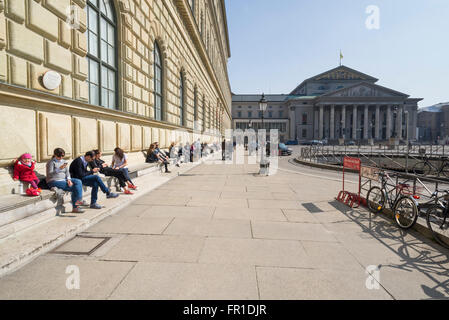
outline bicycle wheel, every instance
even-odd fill
[[[418,217],[418,210],[417,206],[415,202],[412,198],[407,196],[402,196],[396,203],[393,210],[395,220],[398,226],[403,229],[409,229],[415,224]]]
[[[428,163],[424,162],[419,162],[415,164],[412,169],[414,173],[414,174],[418,175],[425,176],[429,175],[431,171],[431,167]]]
[[[385,203],[385,196],[382,190],[378,187],[372,187],[369,191],[366,198],[367,200],[367,204],[370,211],[374,213],[378,213],[382,211],[384,207]]]
[[[442,173],[444,177],[449,178],[449,164],[445,164],[442,169],[441,173]]]
[[[427,210],[426,220],[428,228],[432,233],[435,240],[445,247],[449,249],[449,236],[447,219],[444,223],[444,214],[445,208],[438,204],[431,207]]]

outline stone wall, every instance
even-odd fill
[[[195,8],[191,9],[187,0],[111,0],[115,8],[117,41],[117,110],[89,104],[88,75],[88,19],[86,11],[87,0],[0,0],[0,168],[0,186],[12,180],[7,169],[13,160],[25,152],[30,152],[37,161],[43,164],[51,157],[54,148],[61,147],[65,149],[67,158],[74,158],[89,150],[99,148],[108,156],[117,145],[129,153],[140,153],[148,148],[151,142],[159,141],[162,147],[167,147],[173,141],[191,141],[200,137],[205,142],[219,141],[225,129],[231,128],[231,95],[227,69],[227,63],[230,53],[224,1],[195,0]],[[163,121],[155,121],[154,116],[154,65],[153,57],[155,42],[160,47],[163,66]],[[48,71],[55,71],[61,75],[61,85],[53,90],[48,90],[44,87],[42,77]],[[185,124],[181,126],[180,88],[181,72],[184,78],[185,112]],[[195,118],[193,97],[197,89],[198,111]]]
[[[49,159],[55,146],[65,148],[67,156],[74,157],[94,148],[100,148],[108,155],[118,145],[130,153],[146,149],[152,141],[159,140],[164,148],[183,130],[193,140],[194,121],[200,123],[199,130],[211,140],[219,140],[220,133],[231,126],[230,107],[231,96],[227,70],[229,52],[224,4],[220,1],[196,1],[195,10],[202,13],[205,18],[202,32],[191,10],[187,1],[137,0],[113,0],[117,18],[118,92],[119,101],[116,111],[89,104],[88,76],[86,0],[0,0],[0,134],[0,165],[7,165],[23,152],[31,152],[40,163]],[[163,55],[164,121],[154,121],[154,85],[153,50],[156,41]],[[61,85],[54,90],[45,90],[41,77],[49,70],[58,72],[62,78]],[[185,80],[185,127],[180,124],[180,98],[179,89],[181,71]],[[198,94],[198,117],[194,119],[193,94],[196,87]],[[75,22],[76,28],[70,27]]]

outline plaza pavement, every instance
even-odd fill
[[[448,251],[413,231],[405,232],[398,229],[394,223],[380,216],[373,216],[364,209],[353,210],[333,201],[341,185],[334,173],[293,166],[282,160],[277,175],[260,178],[257,165],[217,165],[203,164],[176,178],[137,200],[120,212],[103,220],[80,235],[111,238],[89,255],[71,255],[52,252],[41,256],[21,269],[0,279],[0,299],[270,299],[424,299],[448,297]],[[77,237],[55,251],[87,252],[101,243],[101,239]],[[67,290],[67,266],[77,266],[80,271],[80,290]],[[380,267],[380,287],[369,278],[366,268],[373,265]],[[372,283],[371,290],[367,288],[367,283]]]

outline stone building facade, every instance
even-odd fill
[[[430,143],[446,143],[449,139],[449,103],[440,103],[435,105],[419,109],[418,114],[418,137],[420,141]]]
[[[154,141],[159,141],[163,148],[182,136],[192,142],[201,133],[210,141],[219,140],[225,129],[231,128],[231,95],[227,67],[230,51],[225,4],[222,0],[8,0],[0,0],[0,156],[0,166],[6,166],[23,152],[30,152],[40,164],[47,161],[56,147],[63,147],[70,159],[97,147],[109,156],[117,146],[132,154],[138,155]],[[3,169],[0,179],[10,179]]]
[[[345,66],[340,66],[305,80],[288,95],[274,95],[285,99],[278,102],[280,107],[284,109],[283,116],[288,119],[288,139],[292,140],[305,141],[315,139],[325,139],[336,142],[340,139],[344,140],[367,141],[371,139],[378,141],[386,141],[392,138],[407,140],[416,140],[417,114],[418,102],[423,99],[412,98],[408,95],[376,84],[378,79]],[[248,99],[251,95],[233,95],[233,117],[234,123],[239,122],[239,118],[234,112],[240,104],[240,100]]]

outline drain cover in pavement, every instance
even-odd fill
[[[315,204],[311,203],[302,203],[302,206],[306,208],[310,213],[317,213],[324,212],[324,211],[317,207]]]
[[[58,254],[77,255],[90,255],[96,250],[104,244],[111,238],[107,237],[98,237],[82,236],[78,235],[73,239],[65,243],[52,251],[52,253]]]

